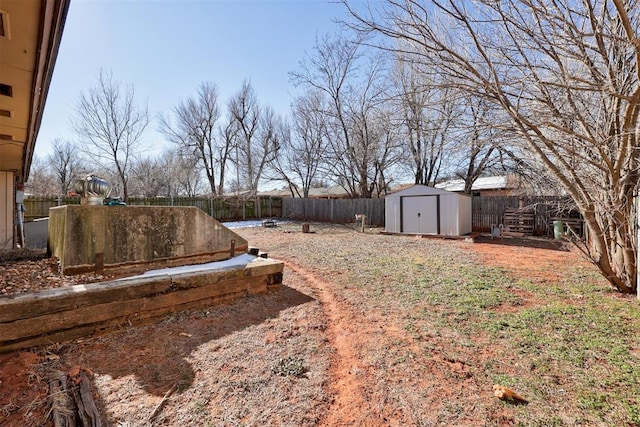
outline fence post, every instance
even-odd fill
[[[335,204],[334,199],[329,199],[330,201],[330,222],[333,222],[334,220],[334,206]]]

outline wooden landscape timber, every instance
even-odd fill
[[[278,289],[282,281],[283,263],[258,257],[244,266],[240,266],[152,276],[137,276],[132,278],[53,289],[17,296],[11,299],[0,299],[0,354],[19,349],[70,340],[122,325],[129,324],[169,313],[231,301],[246,296],[259,294]]]

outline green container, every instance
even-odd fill
[[[553,221],[554,237],[557,240],[561,240],[564,231],[563,222],[558,220],[557,221]]]

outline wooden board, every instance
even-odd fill
[[[258,258],[246,266],[217,270],[145,277],[42,291],[37,293],[21,295],[13,299],[0,299],[0,353],[17,349],[75,338],[127,322],[130,318],[141,319],[159,316],[167,313],[225,302],[246,296],[260,294],[279,287],[282,282],[283,263],[276,261]]]
[[[504,214],[503,223],[505,232],[509,232],[522,233],[526,235],[530,235],[533,234],[535,222],[535,215],[533,211],[514,208],[506,208]]]

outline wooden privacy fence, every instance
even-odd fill
[[[129,198],[129,205],[163,206],[195,206],[219,221],[252,219],[268,217],[282,217],[282,198],[272,197],[263,197],[259,196],[254,198],[230,197],[185,197],[163,198],[141,198],[133,197]]]
[[[128,204],[134,206],[194,206],[220,221],[252,219],[267,217],[282,217],[282,199],[277,197],[258,197],[254,198],[230,197],[160,197],[156,198],[130,197]],[[64,205],[80,204],[80,197],[26,197],[24,203],[26,210],[24,219],[28,221],[49,216],[49,208]]]
[[[516,212],[521,211],[533,216],[531,231],[535,235],[548,235],[553,233],[552,224],[554,220],[571,221],[575,223],[581,222],[581,218],[574,205],[566,198],[551,196],[540,196],[536,197],[528,196],[475,196],[472,202],[472,231],[486,232],[491,230],[491,226],[503,224],[508,225],[505,221],[505,212]]]
[[[282,209],[283,217],[300,220],[337,223],[351,223],[355,222],[355,215],[363,214],[367,216],[367,224],[377,226],[385,226],[385,199],[316,199],[286,198],[282,200]]]
[[[130,197],[129,205],[174,206],[196,206],[211,216],[221,221],[276,217],[284,217],[297,220],[340,223],[354,223],[356,214],[363,214],[367,216],[367,224],[378,226],[385,226],[385,199],[311,199],[268,197],[259,197],[250,199],[239,197],[214,198],[210,197],[186,197],[148,198]],[[555,197],[507,196],[484,196],[472,198],[472,231],[488,232],[493,224],[497,225],[505,223],[505,211],[517,208],[533,213],[533,235],[547,235],[552,233],[552,222],[556,219],[580,221],[580,216],[566,198]],[[25,220],[31,220],[48,216],[50,207],[80,203],[79,197],[26,197],[25,202],[26,209]]]
[[[547,235],[552,234],[552,221],[558,219],[580,221],[580,216],[566,198],[555,197],[496,196],[473,197],[472,206],[472,231],[485,232],[490,231],[493,224],[497,225],[505,223],[505,212],[514,209],[520,208],[529,214],[533,213],[533,226],[531,230],[534,235]],[[339,223],[354,223],[356,214],[367,214],[367,223],[376,226],[385,226],[385,199],[298,199],[284,198],[282,207],[283,217],[300,220]]]
[[[25,221],[30,221],[41,218],[48,217],[50,208],[53,207],[65,205],[73,205],[80,204],[80,197],[37,197],[27,196],[23,201],[25,208],[24,217]]]

